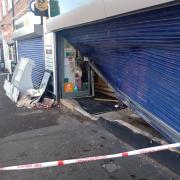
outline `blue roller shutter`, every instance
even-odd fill
[[[66,39],[78,49],[80,50],[81,54],[88,57],[93,61],[115,89],[121,93],[125,94],[128,98],[137,104],[143,111],[148,113],[151,125],[152,125],[162,133],[172,140],[176,141],[180,141],[180,4],[177,5],[147,12],[144,12],[123,17],[117,17],[113,19],[105,21],[74,28],[61,32]]]
[[[44,73],[45,67],[44,55],[43,38],[41,37],[38,37],[34,38],[23,40],[18,41],[18,53],[19,59],[24,58],[28,58],[34,61],[35,65],[35,66],[32,71],[32,80],[33,84],[35,87],[39,87],[40,84]]]

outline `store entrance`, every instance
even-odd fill
[[[87,60],[86,58],[82,57],[78,50],[76,49],[65,40],[64,41],[64,48],[63,75],[63,81],[62,94],[62,98],[68,98],[85,97],[90,96],[91,92],[91,87],[90,80],[91,82],[90,71],[91,71]]]
[[[87,58],[82,56],[79,51],[70,44],[67,40],[63,39],[62,44],[63,44],[61,54],[61,69],[60,67],[61,75],[61,98],[66,99],[73,99],[86,111],[91,114],[101,114],[101,113],[114,111],[118,109],[124,109],[125,107],[123,104],[119,103],[119,99],[117,99],[115,93],[111,87],[101,75],[101,73],[98,73],[91,63]]]

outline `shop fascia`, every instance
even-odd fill
[[[43,30],[42,29],[42,27],[40,28],[40,24],[41,22],[40,17],[35,16],[32,12],[28,12],[15,21],[15,29],[13,35],[13,37],[14,39],[26,36],[27,35],[32,35],[36,33],[38,34],[39,32],[40,34],[39,35],[43,34],[42,33],[42,32],[40,33],[40,29]]]

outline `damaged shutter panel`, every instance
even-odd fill
[[[82,53],[82,55],[89,57],[90,60],[94,61],[98,68],[109,81],[114,88],[134,102],[144,112],[148,114],[149,123],[173,141],[180,141],[180,12],[180,4],[174,6],[148,11],[122,17],[117,17],[113,19],[82,26],[67,30],[64,29],[63,36]]]

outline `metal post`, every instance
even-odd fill
[[[41,15],[41,25],[43,25],[43,15]],[[41,12],[41,14],[42,14],[42,13]]]
[[[95,91],[94,78],[94,72],[92,68],[91,69],[91,84],[92,94],[93,98],[95,95]]]
[[[14,16],[15,18],[14,4],[14,0],[10,1],[12,2],[12,19],[13,23],[12,21],[13,27],[13,32],[15,29],[15,23]],[[14,61],[15,60],[17,64],[17,57],[16,55],[14,60],[14,54],[12,51],[12,56]],[[16,54],[17,48],[16,47],[16,43],[14,43],[14,48]]]
[[[15,14],[14,9],[14,1],[13,0],[11,1],[12,3],[12,14],[13,24],[12,22],[13,26],[13,31],[15,28],[15,23],[14,18]]]

